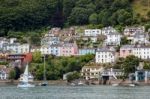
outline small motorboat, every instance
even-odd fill
[[[48,82],[43,82],[38,85],[42,86],[47,86],[48,84]]]
[[[79,86],[85,85],[86,84],[81,81],[80,81],[76,84]]]
[[[112,84],[112,86],[119,86],[119,84]]]
[[[135,84],[129,84],[130,87],[135,87]]]

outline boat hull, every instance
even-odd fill
[[[18,84],[18,86],[16,87],[21,88],[28,88],[35,87],[35,85],[31,84]]]

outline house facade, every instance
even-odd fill
[[[135,35],[136,32],[143,33],[145,32],[145,27],[144,26],[141,26],[137,27],[126,27],[124,30],[124,35],[127,36],[131,36]]]
[[[132,55],[133,55],[133,51],[134,45],[123,45],[120,49],[120,57],[126,58],[127,56]]]
[[[50,54],[57,56],[60,56],[60,52],[61,46],[60,44],[54,44],[56,45],[51,45],[49,46],[49,50]]]
[[[133,55],[134,55],[141,59],[150,59],[150,47],[149,46],[141,45],[135,45],[133,49]]]
[[[136,43],[141,44],[148,44],[149,42],[149,37],[147,33],[142,33],[136,32],[134,36],[133,35],[133,39],[131,43],[134,44],[138,44]]]
[[[14,53],[18,54],[29,53],[30,51],[30,46],[31,45],[27,44],[14,43],[12,44],[7,44],[6,46],[6,50],[12,51],[10,52],[13,53],[16,54]]]
[[[76,43],[62,43],[61,47],[60,48],[60,56],[66,56],[77,55],[78,53],[78,48]]]
[[[105,45],[120,45],[121,39],[122,36],[118,33],[116,32],[109,32],[106,36],[106,38],[104,42]]]
[[[41,45],[49,45],[61,43],[60,42],[59,36],[55,36],[54,34],[47,34],[46,36],[41,39]]]
[[[113,27],[109,26],[110,27],[106,27],[102,28],[102,30],[101,34],[106,35],[110,33],[111,32],[112,33],[117,32]]]
[[[101,29],[86,29],[84,33],[84,36],[96,36],[101,35]]]
[[[100,76],[100,71],[102,71],[102,67],[100,66],[84,66],[81,71],[81,76],[86,80],[96,80],[97,79],[98,80]]]
[[[46,55],[50,54],[49,46],[44,45],[46,46],[41,46],[40,50],[41,54],[45,54]]]
[[[95,54],[96,49],[92,48],[85,48],[81,49],[78,49],[78,55],[82,55],[91,54]]]
[[[95,57],[96,63],[110,63],[115,62],[116,58],[116,53],[115,52],[110,50],[111,49],[105,48],[100,48],[96,50],[96,53]]]

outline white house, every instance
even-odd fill
[[[48,46],[44,45],[46,46],[41,46],[40,50],[41,52],[41,54],[50,54],[49,46]]]
[[[138,58],[145,59],[150,59],[150,47],[143,45],[138,45],[134,46],[132,53],[133,51],[133,55],[137,56]]]
[[[111,78],[117,79],[117,77],[123,76],[123,73],[121,69],[116,69],[111,68],[107,69],[104,69],[101,73],[102,78],[104,76],[109,76],[109,79],[113,79]]]
[[[106,38],[104,42],[105,45],[120,45],[121,39],[122,36],[117,32],[109,32],[106,36]]]
[[[101,72],[103,68],[100,66],[84,66],[81,71],[81,75],[85,80],[89,80],[96,79],[98,80],[100,76],[100,72]]]
[[[55,36],[54,34],[46,34],[48,35],[44,35],[46,36],[42,38],[41,41],[41,45],[49,45],[56,44],[60,43],[60,39],[59,36]]]
[[[116,56],[115,52],[107,48],[100,48],[96,50],[96,54],[95,57],[96,63],[110,63],[115,62]]]
[[[110,27],[106,27],[102,28],[101,34],[106,35],[110,33],[111,31],[111,33],[116,32],[117,32],[116,29],[112,28],[114,27],[108,26]]]
[[[12,52],[10,53],[16,54],[29,53],[30,51],[30,46],[31,45],[27,44],[13,43],[14,44],[10,44],[6,45],[6,50],[8,50]]]
[[[8,79],[8,75],[7,72],[2,69],[1,71],[0,69],[0,80],[4,80]]]
[[[135,35],[134,34],[132,41],[131,39],[132,42],[130,43],[134,44],[138,43],[139,44],[148,44],[149,42],[149,35],[146,33],[144,33],[136,32]]]
[[[85,36],[94,36],[101,35],[101,29],[86,29],[84,33]]]
[[[34,52],[42,50],[41,49],[41,47],[31,47],[30,52]]]
[[[131,36],[135,35],[136,32],[144,33],[145,31],[145,27],[144,26],[141,26],[137,27],[126,27],[124,30],[124,35],[127,36]]]

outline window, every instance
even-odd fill
[[[125,50],[122,50],[123,53],[125,53]]]

